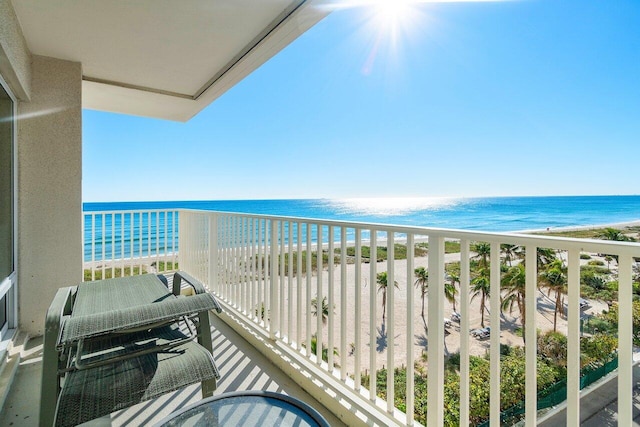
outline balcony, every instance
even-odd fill
[[[211,315],[213,343],[217,365],[225,374],[219,382],[216,394],[241,390],[265,390],[288,394],[304,401],[322,413],[332,426],[343,426],[343,423],[314,399],[224,322],[215,315]],[[25,342],[17,339],[18,345],[14,348],[11,360],[17,360],[16,353],[20,353],[19,366],[11,366],[11,362],[4,370],[2,379],[9,375],[9,371],[16,370],[10,393],[0,414],[0,426],[37,426],[39,405],[42,362],[42,336]],[[172,412],[200,400],[201,396],[199,385],[194,385],[151,401],[145,402],[94,421],[93,425],[123,426],[128,425],[151,425],[167,416]],[[167,279],[171,285],[172,276],[168,274]]]
[[[633,419],[634,369],[633,284],[633,268],[640,255],[640,245],[635,243],[499,233],[489,233],[185,210],[88,214],[85,218],[85,275],[87,279],[172,270],[178,266],[204,282],[224,305],[225,314],[214,318],[214,347],[223,377],[219,392],[246,389],[278,390],[303,397],[327,416],[330,424],[411,425],[496,425],[523,422],[527,425],[575,425],[614,400],[610,397],[595,409],[585,407],[603,383],[611,385],[617,371],[619,380],[614,390],[618,425],[631,425]],[[617,313],[617,342],[607,357],[602,379],[595,373],[599,359],[585,366],[581,342],[598,331],[588,325],[605,309]],[[30,413],[15,409],[18,396],[38,396],[38,344],[34,339],[22,349],[23,359],[0,422],[22,419]],[[200,398],[197,386],[111,415],[113,424],[147,423]],[[561,375],[554,378],[552,386],[566,389],[566,398],[551,398],[539,389],[550,387],[549,380],[537,373],[541,358],[550,358],[545,349],[523,343],[538,343],[538,336],[554,328],[567,337]],[[581,266],[605,257],[611,265],[609,278],[618,282],[615,301],[581,300]],[[517,292],[508,290],[504,279],[509,267],[520,266],[522,275]],[[474,382],[478,363],[486,367],[487,379],[479,386],[489,403],[478,410],[478,384]],[[512,403],[504,388],[515,378],[521,380],[509,387],[522,390],[522,398]],[[558,278],[546,273],[544,256],[555,258]],[[508,374],[518,356],[523,373],[518,377]],[[503,303],[510,294],[515,296],[515,310],[507,309]],[[518,249],[518,256],[509,255],[505,248]],[[483,326],[491,330],[470,335]],[[38,416],[30,403],[32,421]],[[429,274],[421,280],[418,268]],[[519,347],[517,357],[507,354]],[[368,385],[376,377],[377,389]],[[29,384],[33,391],[21,391]]]

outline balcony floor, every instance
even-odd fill
[[[342,422],[314,399],[221,320],[216,315],[211,315],[214,355],[222,376],[215,394],[243,390],[259,390],[280,392],[298,398],[318,410],[332,426],[345,426]],[[42,360],[42,337],[30,340],[21,350],[22,358],[8,396],[0,414],[0,426],[38,426],[38,421]],[[141,403],[132,407],[93,421],[84,425],[101,426],[145,425],[154,423],[176,410],[198,401],[202,398],[199,385],[194,385],[175,392],[167,394],[157,399]]]

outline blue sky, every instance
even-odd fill
[[[351,8],[335,11],[186,124],[85,110],[83,116],[83,201],[112,201],[261,199],[282,198],[392,197],[640,194],[638,163],[640,156],[640,0],[516,0],[501,2],[419,4],[397,19],[395,30],[372,8]]]

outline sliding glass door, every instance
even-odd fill
[[[16,184],[15,161],[15,103],[0,77],[0,341],[5,339],[9,329],[15,328],[16,316],[16,282],[17,278],[16,269],[16,211],[15,204]]]

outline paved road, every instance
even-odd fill
[[[581,419],[581,426],[586,427],[618,427],[617,418],[617,375],[613,376],[606,380],[600,387],[590,390],[582,396],[580,409]],[[633,426],[640,426],[640,365],[635,365],[633,371],[634,375],[633,382],[634,386],[633,407]],[[566,407],[547,420],[542,421],[538,425],[542,427],[562,427],[566,426]]]

